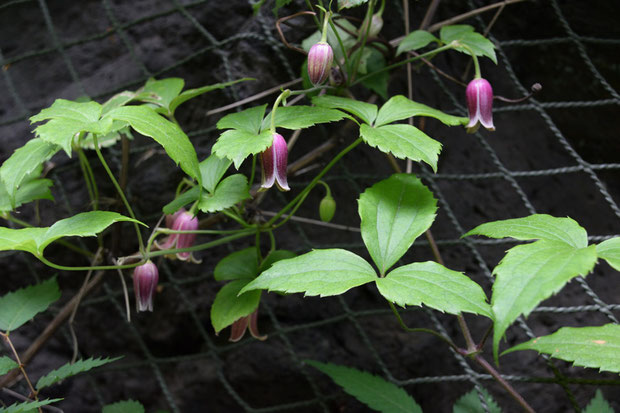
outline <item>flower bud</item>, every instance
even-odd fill
[[[287,181],[287,174],[288,150],[286,141],[279,133],[273,133],[273,142],[271,146],[261,154],[262,172],[262,183],[261,188],[266,189],[271,188],[275,182],[281,191],[286,191],[290,190]]]
[[[468,133],[474,133],[478,128],[481,123],[488,131],[495,131],[492,116],[493,91],[489,82],[482,78],[476,78],[469,83],[466,89],[466,96],[469,115],[469,122],[466,127]]]
[[[172,216],[172,225],[169,224],[170,220],[166,216],[166,224],[171,229],[177,231],[194,231],[198,229],[199,223],[197,217],[183,209],[181,209]],[[176,248],[187,248],[193,245],[196,237],[196,233],[179,233],[177,234],[170,234],[161,244],[155,241],[155,245],[161,250]],[[201,262],[194,259],[191,252],[180,252],[176,254],[178,259],[185,261],[189,260],[195,263]]]
[[[153,298],[158,282],[158,270],[154,263],[149,260],[144,264],[139,266],[134,269],[133,278],[134,289],[136,300],[136,308],[138,312],[143,311],[153,311]]]
[[[336,208],[336,203],[332,196],[328,194],[321,201],[319,207],[319,213],[320,219],[324,222],[330,222],[335,214]]]
[[[311,47],[308,54],[308,62],[307,66],[309,79],[313,85],[317,86],[323,83],[329,76],[333,60],[333,51],[330,45],[325,42],[318,42]]]

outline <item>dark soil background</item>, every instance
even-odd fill
[[[66,398],[57,405],[67,412],[99,412],[102,405],[129,398],[141,401],[149,412],[325,411],[352,412],[368,410],[338,389],[329,379],[301,362],[312,359],[355,367],[383,376],[403,386],[427,412],[451,412],[453,403],[479,380],[506,412],[520,411],[502,389],[472,365],[466,370],[459,358],[433,336],[404,333],[372,287],[357,288],[341,297],[324,299],[264,294],[259,313],[259,329],[270,336],[264,343],[247,337],[236,345],[227,342],[228,330],[215,337],[208,314],[221,283],[213,281],[212,269],[223,256],[250,245],[243,241],[196,254],[204,261],[200,266],[168,261],[160,265],[161,290],[155,300],[155,313],[132,314],[131,324],[126,321],[119,276],[108,272],[102,285],[84,301],[74,323],[81,357],[124,356],[122,360],[47,389],[42,396]],[[496,103],[495,132],[472,134],[428,120],[425,132],[444,143],[438,175],[414,167],[440,200],[438,218],[432,229],[448,267],[465,272],[491,293],[491,271],[512,242],[459,239],[460,235],[482,222],[523,216],[535,212],[572,217],[587,229],[593,243],[620,233],[620,176],[618,122],[620,98],[620,9],[616,1],[582,2],[540,0],[506,6],[489,33],[498,48],[499,66],[483,59],[483,75],[492,82],[496,95],[519,98],[537,81],[544,87],[534,100],[517,104]],[[276,36],[271,1],[254,17],[249,1],[119,0],[41,1],[17,0],[0,4],[0,163],[32,137],[29,118],[58,98],[90,97],[101,102],[120,90],[135,90],[150,77],[183,77],[188,88],[249,76],[258,79],[193,99],[178,110],[178,118],[203,160],[219,135],[213,126],[225,112],[209,117],[206,112],[299,77],[303,56],[283,47]],[[501,370],[538,412],[572,412],[571,397],[584,408],[599,387],[615,409],[620,408],[618,376],[554,361],[557,371],[569,380],[565,387],[544,381],[556,377],[544,359],[531,352],[516,352],[501,358]],[[601,262],[585,283],[575,280],[528,317],[526,327],[535,335],[548,334],[563,326],[601,325],[620,315],[618,273]],[[137,136],[132,145],[129,196],[143,221],[155,225],[163,205],[171,200],[182,175],[153,141]],[[84,273],[56,272],[23,253],[2,253],[0,294],[58,274],[63,294],[59,303],[11,336],[22,353],[80,287]],[[361,191],[392,173],[384,155],[365,146],[352,152],[327,177],[339,206],[333,223],[358,227],[357,200]],[[40,202],[41,226],[88,209],[88,196],[76,161],[59,154],[52,159],[55,203]],[[344,247],[364,255],[360,233],[294,222],[276,233],[279,247],[305,253],[312,248]],[[415,99],[450,112],[464,114],[464,90],[423,67],[414,72]],[[70,360],[73,349],[67,327],[58,331],[27,368],[34,379]],[[354,128],[344,123],[303,131],[289,158],[292,162],[333,135],[340,138],[339,149],[354,139]],[[409,325],[444,329],[462,345],[455,317],[412,308],[403,315]],[[313,169],[289,178],[293,190],[285,195],[272,190],[261,208],[272,212],[292,198],[337,151],[338,147],[318,160]],[[387,1],[383,36],[390,40],[404,33],[401,1]],[[491,2],[447,0],[440,3],[433,24]],[[435,59],[436,66],[459,78],[468,64],[465,56],[450,52]],[[46,251],[52,261],[76,265],[88,264],[55,244]],[[302,217],[317,219],[322,190],[314,191],[297,214]],[[428,243],[421,237],[402,262],[433,259]],[[310,20],[299,19],[297,29],[284,29],[289,41],[298,43],[313,31]],[[130,226],[122,227],[120,255],[128,255],[136,249]],[[406,79],[402,69],[393,72],[389,94],[406,94]],[[508,330],[504,349],[529,338],[519,323]],[[411,27],[418,27],[429,1],[411,2]],[[115,196],[94,156],[89,154],[105,198]],[[475,338],[480,339],[489,326],[488,320],[467,316]],[[496,13],[492,11],[463,22],[483,31]],[[117,172],[120,164],[120,146],[104,151]],[[17,216],[35,223],[32,205],[20,209]],[[281,11],[281,16],[304,9],[299,0]],[[359,99],[371,96],[364,89],[353,90]],[[574,384],[571,379],[592,379],[591,384]],[[273,95],[251,104],[272,103]],[[26,393],[22,381],[11,388]],[[95,248],[94,240],[86,239],[85,246]],[[0,393],[5,404],[14,401]]]

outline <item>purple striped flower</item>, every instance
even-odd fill
[[[262,183],[261,188],[266,189],[271,188],[275,182],[279,189],[283,191],[287,191],[290,190],[287,181],[287,165],[288,153],[287,144],[284,138],[279,133],[273,133],[273,142],[271,146],[261,154],[262,170]]]
[[[144,264],[139,266],[134,269],[133,278],[134,289],[136,300],[136,308],[138,312],[143,311],[153,311],[153,298],[158,282],[158,270],[155,264],[149,260]]]
[[[318,42],[311,47],[308,54],[308,62],[307,66],[309,78],[313,85],[317,86],[323,83],[329,76],[333,59],[333,51],[330,45],[325,42]]]
[[[495,131],[492,115],[493,91],[489,82],[482,78],[476,78],[469,83],[466,89],[466,96],[469,114],[469,122],[466,127],[468,133],[475,133],[481,124],[489,131]]]

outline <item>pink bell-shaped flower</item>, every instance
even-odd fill
[[[468,133],[475,133],[481,124],[489,131],[495,131],[492,115],[493,91],[489,82],[482,78],[476,78],[469,83],[466,89],[466,96],[469,115],[469,122],[466,127]]]
[[[229,341],[233,342],[237,342],[242,339],[247,329],[249,328],[251,335],[255,338],[261,341],[265,341],[268,335],[260,335],[257,324],[258,307],[254,312],[247,316],[241,318],[233,323],[231,327],[231,332],[230,336]]]
[[[198,229],[199,223],[197,217],[183,209],[181,209],[172,216],[172,220],[167,219],[169,216],[166,217],[166,225],[171,229],[177,231],[194,231]],[[177,234],[171,234],[161,243],[155,242],[155,245],[161,250],[176,248],[184,248],[191,247],[194,243],[196,237],[196,233],[181,233]],[[201,261],[196,260],[190,252],[180,252],[176,254],[177,258],[184,261],[188,260],[195,263],[199,263]],[[173,223],[170,225],[170,220]]]
[[[134,289],[136,300],[136,308],[138,312],[143,311],[153,311],[153,298],[158,282],[158,270],[155,264],[150,260],[134,269],[133,278]]]
[[[287,181],[287,167],[288,153],[287,144],[284,138],[279,133],[273,133],[273,142],[271,146],[261,154],[262,170],[262,183],[261,188],[266,189],[271,188],[275,182],[281,191],[286,191],[290,190]]]
[[[313,85],[317,86],[323,83],[329,76],[333,60],[333,50],[329,44],[325,42],[318,42],[311,47],[308,53],[308,62],[307,66],[309,79]]]

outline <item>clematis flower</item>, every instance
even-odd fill
[[[173,215],[171,219],[166,218],[166,224],[168,228],[177,231],[194,231],[198,229],[199,222],[197,218],[182,208]],[[176,248],[184,248],[191,247],[194,243],[196,237],[195,233],[181,233],[177,234],[171,234],[161,243],[155,242],[156,247],[161,250]],[[178,259],[185,261],[190,261],[194,263],[200,263],[200,260],[196,260],[190,252],[180,252],[176,254]]]
[[[325,42],[318,42],[311,47],[308,54],[308,62],[307,66],[309,79],[313,85],[317,86],[323,83],[329,76],[333,60],[333,51],[330,45]]]
[[[267,338],[267,335],[263,335],[261,336],[258,330],[257,321],[258,307],[254,312],[247,316],[241,318],[233,323],[230,336],[229,341],[233,342],[237,342],[243,338],[245,331],[249,328],[251,335],[258,340],[263,341]]]
[[[155,264],[149,260],[144,264],[139,266],[134,269],[133,278],[134,289],[136,300],[136,308],[137,312],[144,311],[153,311],[153,298],[158,282],[158,270]]]
[[[476,78],[469,83],[466,89],[466,96],[469,115],[469,122],[466,127],[468,133],[475,133],[481,123],[488,131],[495,131],[492,116],[493,91],[489,82],[482,78]]]
[[[271,146],[261,154],[262,170],[262,181],[261,188],[266,189],[271,188],[275,182],[281,191],[286,191],[290,190],[287,181],[287,165],[288,153],[287,144],[284,138],[279,133],[273,133],[273,142]]]

